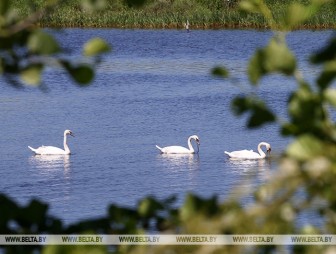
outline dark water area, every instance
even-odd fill
[[[0,95],[0,128],[2,133],[0,141],[0,190],[24,205],[33,197],[50,204],[50,213],[69,223],[106,214],[108,205],[114,203],[124,206],[134,207],[138,201],[149,194],[162,199],[174,194],[178,195],[180,205],[183,201],[186,193],[191,192],[207,198],[217,194],[219,200],[224,200],[240,187],[246,190],[253,189],[267,180],[277,170],[278,158],[291,140],[279,135],[279,127],[274,124],[255,130],[248,130],[245,126],[246,117],[237,118],[230,110],[231,99],[242,93],[253,91],[266,100],[270,106],[282,119],[286,119],[286,103],[288,94],[296,88],[296,82],[291,78],[275,75],[263,79],[258,87],[251,89],[246,74],[248,60],[257,48],[265,45],[273,34],[269,31],[239,30],[212,30],[187,32],[182,30],[145,30],[67,29],[60,31],[52,30],[63,46],[70,47],[69,58],[80,59],[82,44],[90,38],[100,36],[113,45],[113,51],[105,57],[98,68],[95,80],[88,88],[81,88],[73,84],[69,77],[57,70],[47,70],[43,78],[48,89],[46,93],[36,89],[28,88],[17,90],[0,81],[2,91]],[[298,31],[287,36],[290,47],[299,59],[299,68],[307,80],[313,80],[319,70],[306,62],[312,51],[323,46],[331,35],[331,31]],[[261,140],[270,143],[272,147],[271,159],[258,161],[231,161],[224,154],[224,150],[256,149]],[[69,137],[68,142],[72,156],[34,156],[26,146],[52,145],[62,147],[64,129],[73,130],[75,137]],[[187,147],[187,137],[197,133],[201,143],[199,155],[183,156],[161,155],[155,146],[181,145]],[[216,79],[210,73],[210,69],[217,65],[227,66],[235,81]]]

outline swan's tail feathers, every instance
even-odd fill
[[[224,151],[224,153],[230,156],[230,152]]]
[[[163,152],[161,146],[160,148],[157,144],[156,147],[157,148],[162,152]]]
[[[27,147],[32,151],[36,153],[36,149],[33,148],[29,146]]]

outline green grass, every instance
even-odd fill
[[[38,25],[44,27],[102,27],[125,28],[183,28],[186,21],[188,19],[192,29],[225,28],[268,28],[267,23],[261,15],[253,15],[240,12],[238,8],[238,0],[229,5],[227,1],[220,0],[149,0],[149,3],[141,9],[130,8],[124,4],[122,0],[109,0],[107,9],[93,13],[88,13],[80,8],[79,0],[71,0],[64,3],[51,13],[42,17]],[[318,15],[309,20],[299,28],[336,28],[336,7],[331,3]],[[266,2],[272,11],[275,19],[279,20],[283,18],[287,5],[293,1],[283,0],[268,0]],[[35,10],[28,7],[28,2],[32,2],[36,4],[36,8],[41,8],[44,4],[45,0],[34,0],[30,1],[20,0],[16,0],[14,4],[21,16],[26,16]],[[301,0],[300,3],[306,3],[308,0]]]

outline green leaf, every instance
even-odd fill
[[[287,13],[286,12],[285,22],[288,28],[292,28],[300,24],[310,17],[311,17],[312,13],[309,8],[302,5],[303,4],[296,3],[292,3],[289,7]]]
[[[138,212],[141,216],[146,217],[150,217],[155,215],[157,211],[163,209],[163,206],[157,201],[153,198],[152,197],[148,197],[142,200],[141,201],[138,207]]]
[[[232,110],[236,115],[240,115],[244,113],[250,109],[250,105],[248,99],[246,97],[242,97],[241,96],[234,98],[232,102]]]
[[[40,85],[41,81],[41,74],[43,67],[42,65],[32,65],[21,71],[20,76],[21,80],[27,84],[29,85],[36,86]]]
[[[324,154],[323,144],[320,140],[313,136],[308,134],[304,134],[304,135],[299,136],[295,141],[288,146],[286,153],[290,156],[294,157],[295,159],[302,160],[308,160],[320,155]]]
[[[134,219],[134,220],[138,218],[138,215],[136,211],[132,209],[128,208],[124,208],[116,206],[117,205],[112,204],[109,208],[109,218],[115,222],[122,222],[126,220]]]
[[[261,7],[262,5],[262,1],[258,0],[250,0],[248,1],[241,1],[239,4],[240,9],[247,12],[254,13],[262,13]]]
[[[19,206],[12,200],[4,194],[0,193],[0,208],[1,206],[0,215],[0,228],[7,227],[8,227],[7,222],[8,221],[12,220],[11,219],[16,217],[20,210]]]
[[[73,78],[79,83],[83,85],[85,85],[89,83],[93,80],[94,75],[94,71],[93,70],[90,66],[86,65],[82,65],[71,69],[70,73]]]
[[[75,81],[81,85],[86,85],[90,83],[93,80],[94,76],[94,72],[92,68],[89,65],[85,64],[80,65],[76,66],[72,66],[71,64],[67,62],[64,62],[62,63],[64,67]]]
[[[25,219],[26,222],[30,224],[35,224],[33,223],[39,224],[43,223],[46,219],[46,217],[48,209],[48,205],[41,202],[33,199],[25,208],[21,210],[22,214],[21,216]]]
[[[86,56],[94,56],[103,53],[108,52],[110,49],[109,45],[102,39],[100,38],[93,38],[85,44],[83,50],[83,54]]]
[[[274,38],[270,41],[270,42],[265,51],[266,58],[265,59],[265,69],[269,72],[279,72],[288,75],[290,75],[294,73],[296,66],[296,60],[294,56],[285,43],[280,42]]]
[[[0,75],[2,75],[4,73],[5,61],[3,58],[0,58]]]
[[[264,66],[264,51],[259,49],[260,50],[257,50],[255,54],[251,59],[248,65],[248,74],[250,82],[254,85],[256,85],[262,76],[266,74],[267,72]]]
[[[107,3],[107,1],[105,0],[82,0],[81,2],[82,8],[89,12],[94,11],[102,10],[106,7]]]
[[[27,45],[28,49],[33,53],[44,55],[48,55],[53,54],[59,52],[60,49],[58,44],[54,37],[46,33],[39,30],[35,32],[29,37]]]
[[[0,15],[3,16],[7,13],[10,8],[11,2],[10,0],[1,0],[0,3]]]
[[[336,38],[334,37],[329,41],[327,46],[323,47],[323,49],[314,54],[311,59],[311,62],[317,64],[324,63],[328,61],[334,60],[336,57]]]
[[[311,117],[315,115],[315,112],[318,107],[319,102],[318,102],[317,98],[314,93],[310,90],[308,86],[302,86],[302,87],[292,94],[288,103],[288,110],[290,114],[290,115],[293,119],[297,119],[301,120],[297,122],[304,122],[302,121],[311,122]]]
[[[212,70],[212,74],[215,76],[223,78],[227,78],[229,75],[229,73],[226,68],[222,67],[218,67],[220,66],[213,68]]]
[[[336,89],[328,89],[324,91],[324,96],[325,100],[333,106],[336,107]]]
[[[271,73],[281,73],[287,75],[292,75],[296,68],[296,60],[294,56],[288,48],[284,42],[280,41],[275,38],[272,38],[269,44],[265,48],[257,50],[255,54],[251,59],[248,66],[248,73],[250,81],[254,85],[258,83],[262,76]]]
[[[275,117],[273,113],[268,109],[264,102],[253,98],[247,97],[237,97],[233,100],[232,104],[232,108],[234,113],[238,115],[240,115],[246,112],[250,112],[250,116],[248,120],[248,124],[247,124],[249,128],[255,128],[260,126],[268,122],[273,122],[275,121]]]
[[[148,1],[146,0],[124,0],[124,2],[127,6],[132,7],[137,7],[137,8],[142,6]]]
[[[275,121],[275,117],[271,111],[267,109],[265,105],[263,104],[259,104],[261,105],[255,105],[255,106],[248,122],[248,127],[251,128],[255,128],[261,126],[266,123]]]
[[[332,81],[336,78],[336,60],[332,61],[330,61],[325,64],[322,72],[318,78],[317,81],[318,86],[323,90],[331,85]]]
[[[209,217],[216,215],[219,211],[219,207],[217,201],[217,197],[215,196],[208,198],[203,199],[193,194],[188,193],[186,196],[186,199],[183,205],[180,209],[180,218],[183,220],[187,220],[194,216],[201,215],[201,214],[206,216]]]

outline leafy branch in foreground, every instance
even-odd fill
[[[315,85],[307,82],[302,78],[297,67],[294,54],[287,47],[284,34],[277,33],[266,47],[258,50],[249,63],[248,74],[253,87],[257,86],[264,76],[276,73],[291,76],[298,82],[297,89],[288,97],[288,121],[280,126],[284,135],[293,136],[293,141],[285,151],[279,167],[271,178],[253,192],[255,198],[248,204],[244,203],[244,196],[229,198],[223,202],[218,202],[216,197],[204,199],[191,194],[187,195],[183,204],[179,208],[174,205],[174,197],[160,201],[151,197],[145,198],[134,208],[125,208],[114,205],[110,206],[107,214],[101,218],[92,219],[66,226],[60,220],[48,215],[47,205],[34,200],[25,206],[20,206],[4,195],[0,195],[0,234],[38,234],[83,233],[112,234],[156,232],[174,234],[336,234],[336,146],[335,139],[336,127],[330,115],[336,110],[336,91],[332,84],[336,77],[336,58],[335,35],[323,49],[313,55],[311,59],[313,64],[323,65]],[[294,253],[334,253],[334,247],[313,245],[293,247],[281,246],[244,246],[240,245],[228,246],[211,245],[177,246],[150,246],[143,245],[139,246],[77,246],[6,246],[2,247],[6,253],[81,253],[85,251],[95,253],[275,253],[288,250]],[[276,116],[262,99],[250,94],[233,98],[233,108],[237,114],[250,113],[249,127],[259,127],[266,123],[276,121]],[[269,17],[270,13],[266,10],[267,6],[262,0],[251,0],[242,2],[244,8],[254,12],[259,11]],[[283,23],[276,26],[287,29],[304,18],[291,17],[292,23]],[[309,6],[303,8],[305,16],[310,9],[325,2],[313,0]],[[231,77],[224,68],[216,68],[214,73],[220,76]],[[309,215],[319,219],[319,223],[305,219]],[[275,56],[277,61],[271,58]]]
[[[48,15],[50,11],[63,1],[59,0],[52,0],[46,1],[43,7],[36,10],[32,7],[34,13],[20,21],[13,8],[11,0],[2,0],[0,4],[0,74],[12,85],[16,87],[22,87],[23,83],[32,86],[39,86],[43,83],[41,79],[43,70],[47,67],[63,68],[79,85],[86,85],[92,81],[94,77],[94,72],[93,67],[99,62],[101,54],[109,51],[110,47],[106,42],[99,38],[95,38],[85,43],[83,50],[83,56],[92,58],[94,64],[88,64],[87,61],[80,62],[70,60],[62,55],[64,51],[54,37],[46,31],[38,28],[36,24],[41,17]],[[98,1],[83,1],[83,6],[88,9],[94,9]]]

